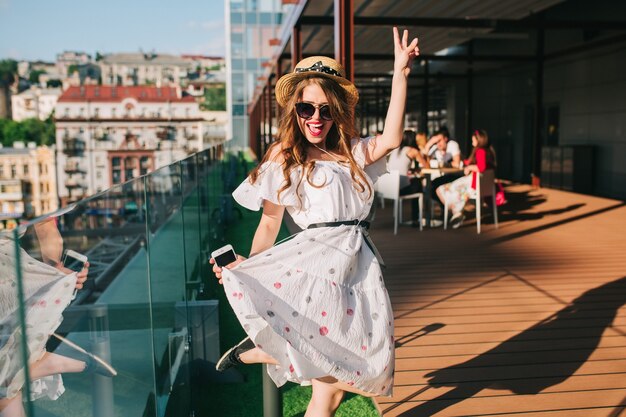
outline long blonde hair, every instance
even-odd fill
[[[308,182],[313,186],[320,188],[326,184],[322,183],[318,185],[313,183],[312,176],[316,161],[307,160],[309,142],[301,131],[297,120],[298,116],[295,111],[295,105],[301,98],[305,87],[314,84],[318,85],[326,95],[333,123],[326,139],[326,149],[344,158],[349,166],[352,180],[357,190],[361,193],[367,189],[370,197],[372,190],[361,167],[356,163],[351,150],[351,139],[360,137],[355,125],[355,108],[348,104],[345,90],[337,83],[329,79],[313,76],[305,78],[296,85],[294,93],[286,104],[279,122],[278,139],[270,147],[260,163],[250,174],[251,182],[255,183],[259,176],[261,165],[272,157],[276,158],[279,154],[283,156],[282,167],[285,184],[278,190],[279,198],[281,193],[292,185],[290,172],[300,166],[304,168],[297,185],[298,189],[305,176]],[[297,194],[298,200],[302,203],[299,193]]]

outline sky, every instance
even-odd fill
[[[0,0],[0,59],[55,61],[56,54],[67,50],[87,52],[93,56],[97,53],[153,51],[159,53],[184,54],[199,54],[217,56],[225,56],[224,0]]]

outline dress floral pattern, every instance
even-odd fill
[[[373,191],[360,192],[354,187],[348,166],[332,161],[317,161],[313,173],[313,186],[304,179],[298,187],[300,170],[292,170],[292,187],[277,195],[284,181],[281,166],[274,162],[265,162],[255,185],[246,180],[233,193],[234,199],[246,208],[258,211],[264,199],[283,205],[297,224],[305,230],[290,239],[252,257],[232,269],[223,272],[225,290],[229,301],[243,327],[254,343],[277,360],[279,365],[267,365],[268,373],[279,387],[289,380],[306,386],[314,378],[330,375],[361,390],[380,395],[391,395],[394,367],[393,314],[378,260],[365,242],[361,225],[349,225],[306,229],[308,225],[316,223],[366,219],[373,200]],[[365,150],[371,138],[352,141],[353,156],[360,166],[365,167]],[[385,158],[365,168],[369,185],[387,170]]]
[[[472,175],[470,174],[459,178],[452,182],[441,186],[443,191],[444,199],[444,203],[447,202],[449,208],[454,215],[463,211],[465,205],[470,198],[475,198],[476,190],[472,188]]]
[[[33,258],[20,248],[20,255],[25,308],[27,345],[29,355],[28,362],[32,364],[41,358],[45,352],[45,345],[49,337],[61,323],[63,311],[70,302],[76,282],[76,273],[66,275],[57,269]],[[21,352],[21,342],[23,331],[19,321],[15,251],[16,243],[12,235],[2,233],[0,239],[0,398],[14,398],[22,388],[25,381],[23,366],[24,362]],[[52,375],[31,382],[31,399],[34,400],[43,396],[56,400],[64,391],[61,375]]]

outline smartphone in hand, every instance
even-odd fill
[[[63,254],[62,263],[64,267],[76,272],[80,272],[84,267],[87,262],[88,258],[84,255],[77,252],[73,250],[66,249]],[[75,289],[71,299],[73,301],[76,297],[78,289]]]
[[[211,253],[211,257],[215,260],[216,265],[222,268],[237,260],[237,257],[232,246],[228,244],[216,250]]]

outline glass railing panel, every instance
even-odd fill
[[[31,374],[35,379],[30,385],[30,392],[62,394],[54,401],[48,400],[49,394],[41,395],[31,403],[33,416],[68,415],[84,416],[149,415],[154,401],[155,384],[152,342],[152,320],[149,309],[144,190],[142,180],[135,180],[74,204],[54,214],[23,225],[19,244],[27,263],[22,263],[22,280],[26,288],[48,273],[50,284],[38,290],[34,299],[25,298],[27,322],[55,321],[57,326],[44,335],[39,332],[27,336],[28,343],[43,337],[47,353],[43,356],[31,356]],[[88,275],[84,288],[73,294],[76,275],[71,269],[81,270],[84,259],[89,262]],[[61,379],[63,384],[51,385],[48,380]],[[44,318],[41,309],[50,311]]]
[[[211,149],[137,179],[75,203],[51,215],[36,219],[0,237],[0,261],[7,272],[0,279],[1,296],[13,302],[3,302],[0,328],[0,384],[0,397],[14,397],[23,392],[24,401],[17,401],[29,417],[58,415],[83,416],[145,416],[188,415],[194,405],[190,390],[191,375],[199,376],[198,369],[211,369],[219,354],[219,325],[217,303],[209,294],[200,292],[200,284],[212,277],[206,257],[210,250],[223,242],[229,192],[225,185],[227,165],[217,160],[218,150]],[[85,256],[89,263],[87,280],[83,288],[74,295],[75,275],[69,268],[80,269]],[[29,361],[20,350],[29,346],[30,368],[23,367]],[[30,383],[23,382],[28,369],[36,379]],[[27,331],[22,331],[20,311],[24,312]],[[19,297],[19,282],[23,287],[24,297]],[[21,268],[17,266],[17,256],[22,258]],[[15,369],[8,373],[8,361]],[[29,402],[29,391],[35,394]]]
[[[208,150],[198,153],[198,172],[197,176],[198,202],[199,236],[203,259],[201,259],[199,273],[200,286],[197,297],[203,299],[213,296],[210,294],[206,294],[207,289],[206,280],[208,279],[211,270],[207,259],[210,254],[210,244],[209,246],[210,233],[211,199],[214,192],[209,186],[208,178],[215,165],[211,159],[210,151]]]
[[[187,267],[185,260],[185,238],[182,175],[188,176],[190,172],[183,172],[181,163],[177,163],[160,169],[145,178],[148,227],[148,247],[150,297],[153,321],[153,342],[156,378],[156,416],[164,416],[171,393],[177,397],[188,397],[188,372],[178,372],[184,370],[188,360],[190,330],[188,321],[186,285]],[[190,401],[180,401],[180,407],[190,406]],[[183,408],[176,411],[181,415],[189,415]],[[186,190],[194,190],[190,184]]]
[[[201,264],[204,260],[202,254],[201,230],[200,221],[200,195],[198,187],[198,155],[193,155],[181,161],[180,162],[182,199],[182,208],[184,247],[185,269],[185,278],[187,285],[187,292],[190,298],[194,298],[201,288],[200,273]]]

